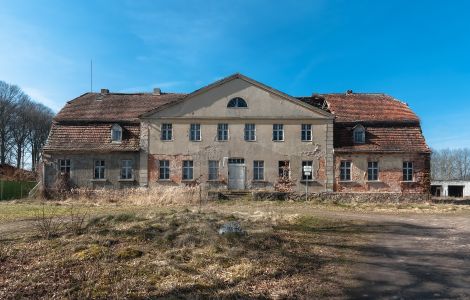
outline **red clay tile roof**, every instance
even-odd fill
[[[322,94],[328,104],[328,108],[336,117],[336,122],[352,122],[375,121],[410,121],[419,122],[419,119],[415,113],[409,108],[407,104],[397,100],[390,96],[383,94],[375,94],[353,93],[349,94],[344,93],[340,94]]]
[[[411,123],[388,123],[381,124],[377,123],[369,124],[363,124],[366,130],[366,142],[363,144],[353,144],[353,129],[354,125],[349,125],[336,123],[334,127],[334,146],[335,152],[431,152],[426,143],[421,131],[420,125]]]
[[[176,94],[170,93],[158,95],[142,93],[131,94],[113,93],[104,94],[96,93],[86,93],[73,100],[69,101],[56,116],[54,120],[58,122],[67,121],[88,121],[111,122],[117,121],[126,122],[134,122],[139,121],[139,116],[163,105],[185,97],[185,94]]]
[[[121,143],[115,143],[111,142],[111,128],[114,123],[97,123],[75,124],[61,124],[53,123],[47,143],[44,149],[45,152],[64,151],[83,151],[102,152],[125,151],[139,151],[140,135],[140,124],[135,124],[121,125],[123,130]]]

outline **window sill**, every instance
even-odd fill
[[[162,139],[159,141],[164,142],[173,142],[174,140],[175,139],[167,140],[162,140]]]
[[[209,180],[208,178],[207,182],[214,183],[219,183],[223,182],[223,180],[217,179],[213,179]]]
[[[120,144],[123,142],[121,141],[111,141],[112,144]]]
[[[274,142],[285,142],[285,140],[271,140]]]
[[[227,142],[230,140],[226,139],[228,140],[216,140],[216,142]]]
[[[417,183],[417,181],[413,180],[411,181],[400,181],[400,183]]]
[[[382,181],[380,180],[366,180],[366,183],[382,183]]]
[[[170,182],[173,180],[169,179],[157,179],[157,182]]]
[[[340,180],[337,182],[342,183],[355,183],[355,181],[349,180]]]
[[[256,142],[258,140],[243,140],[246,142]]]
[[[196,181],[193,179],[182,179],[181,182],[185,183],[189,183],[194,182]]]
[[[89,181],[96,182],[105,182],[108,180],[106,179],[92,179]]]
[[[300,180],[301,183],[308,183],[315,182],[317,181],[312,179],[310,180]]]
[[[120,182],[132,182],[136,180],[134,178],[128,179],[121,179],[123,178],[117,180]]]
[[[203,141],[201,140],[190,140],[190,142],[194,142],[199,143]]]
[[[268,183],[268,181],[264,180],[252,180],[252,183]]]
[[[301,140],[301,142],[305,143],[309,143],[314,141],[312,140]]]

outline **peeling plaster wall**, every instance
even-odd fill
[[[335,185],[334,190],[338,192],[383,192],[406,193],[421,193],[426,194],[430,192],[430,155],[417,153],[389,154],[344,154],[335,153]],[[347,160],[352,162],[351,171],[351,182],[340,181],[340,164],[342,160]],[[379,181],[367,181],[367,171],[368,161],[378,161],[379,167]],[[414,170],[414,178],[413,182],[403,182],[403,170],[402,172],[403,161],[412,161]]]
[[[160,141],[160,130],[162,121],[158,120],[152,121],[150,125],[149,176],[149,186],[163,184],[182,184],[182,160],[194,160],[194,178],[210,189],[226,189],[228,174],[227,158],[244,158],[246,167],[246,188],[251,189],[273,189],[278,177],[278,162],[284,160],[290,160],[291,179],[295,182],[294,191],[305,191],[305,185],[301,181],[301,161],[306,160],[312,160],[315,180],[309,184],[309,189],[313,192],[325,191],[327,174],[325,169],[326,131],[327,125],[319,121],[303,120],[245,120],[241,123],[235,120],[190,120],[170,119],[163,122],[173,124],[173,141]],[[170,181],[159,181],[158,160],[170,160]],[[219,160],[219,181],[208,181],[208,160]],[[253,160],[264,160],[264,181],[253,181]],[[301,142],[301,126],[304,122],[313,124],[313,142]],[[284,142],[272,141],[272,123],[284,123]],[[189,123],[200,123],[202,140],[197,142],[189,141]],[[217,123],[229,123],[229,141],[217,141]],[[244,141],[244,127],[244,123],[256,123],[256,141]]]
[[[58,175],[58,159],[70,159],[71,163],[71,167],[70,178],[72,185],[84,188],[90,188],[94,189],[101,188],[111,188],[115,189],[129,187],[136,187],[139,183],[139,179],[138,170],[140,169],[139,158],[139,153],[135,152],[121,152],[117,153],[107,153],[59,154],[52,154],[46,159],[44,159],[45,165],[45,184],[47,188],[53,188]],[[129,160],[133,160],[134,181],[120,180],[121,160]],[[94,164],[94,160],[105,160],[105,180],[101,181],[93,180]]]

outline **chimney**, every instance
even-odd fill
[[[153,91],[153,95],[161,95],[161,89],[159,88],[154,88]]]
[[[103,89],[105,88],[101,89],[101,94],[109,94],[109,89]]]
[[[346,94],[348,95],[353,94],[353,90],[347,90]]]

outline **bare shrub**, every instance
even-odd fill
[[[193,186],[166,186],[151,188],[144,188],[110,189],[101,189],[92,191],[88,189],[76,189],[72,190],[73,195],[72,200],[76,200],[100,204],[101,203],[114,203],[140,205],[179,205],[198,204],[201,196],[198,184]]]
[[[49,239],[58,235],[62,227],[63,223],[61,218],[54,212],[46,213],[45,205],[43,204],[41,210],[36,212],[33,224],[39,235],[46,239]]]
[[[85,225],[85,221],[88,215],[87,211],[83,212],[77,209],[72,205],[71,206],[69,211],[69,215],[70,219],[66,224],[67,229],[72,233],[76,235],[79,235],[83,233],[86,227]]]

